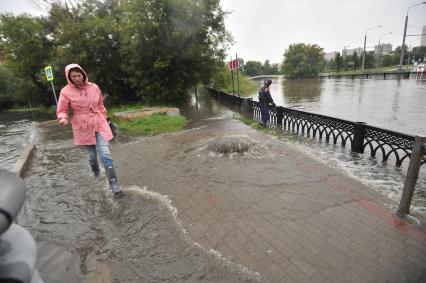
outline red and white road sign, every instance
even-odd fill
[[[230,61],[229,60],[228,65],[229,69],[232,70],[238,69],[240,64],[239,63],[239,59],[235,59]]]

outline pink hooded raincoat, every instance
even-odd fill
[[[64,118],[68,119],[68,111],[70,107],[74,113],[71,121],[75,145],[96,145],[96,138],[95,133],[99,132],[106,141],[110,141],[113,137],[111,130],[106,119],[106,110],[103,104],[103,98],[100,88],[95,84],[88,81],[87,75],[81,67],[77,64],[70,64],[65,67],[65,73],[68,83],[61,91],[58,103],[57,112],[57,119]],[[83,71],[85,75],[85,81],[80,87],[72,83],[69,78],[69,73],[71,69],[77,67]]]

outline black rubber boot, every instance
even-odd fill
[[[97,160],[93,161],[90,161],[89,163],[93,173],[94,173],[94,176],[96,180],[98,180],[100,175],[100,170],[99,165],[97,161]]]
[[[111,166],[107,167],[105,167],[105,171],[108,181],[113,193],[115,197],[121,196],[122,192],[120,187],[118,184],[118,182],[114,167],[112,164]]]

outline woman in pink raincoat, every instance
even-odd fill
[[[102,160],[111,189],[115,196],[120,196],[122,193],[118,183],[109,147],[109,141],[114,137],[107,121],[106,110],[104,106],[102,94],[100,89],[96,84],[89,82],[86,74],[82,68],[77,64],[70,64],[65,67],[65,74],[68,84],[61,90],[57,110],[57,117],[60,125],[67,125],[69,120],[68,111],[70,107],[74,113],[71,121],[74,140],[74,143],[83,147],[88,159],[91,168],[96,178],[100,175],[97,153]]]

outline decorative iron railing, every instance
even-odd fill
[[[408,157],[409,158],[411,154],[413,148],[414,142],[414,136],[411,136],[400,133],[387,130],[367,125],[365,125],[365,137],[364,135],[365,142],[362,148],[369,148],[372,157],[376,157],[378,151],[381,153],[383,161],[387,161],[392,154],[395,157],[397,166],[401,166],[402,162]],[[426,157],[424,154],[422,164],[426,162]]]
[[[342,145],[346,144],[348,140],[353,140],[353,123],[339,119],[292,109],[281,107],[278,108],[283,112],[282,127],[285,130],[316,138],[317,135],[320,140],[325,139],[328,143],[331,139],[335,145],[340,139]]]
[[[350,141],[352,151],[363,154],[365,150],[369,151],[371,156],[377,158],[380,153],[383,162],[388,161],[393,155],[397,167],[402,165],[403,161],[410,158],[413,148],[415,136],[413,136],[368,125],[361,122],[355,122],[289,108],[279,106],[269,109],[270,120],[268,122],[267,126],[271,128],[276,128],[280,126],[284,130],[302,135],[337,144],[339,141],[343,147]],[[235,106],[246,115],[257,121],[260,121],[260,103],[255,101],[208,88],[211,95],[219,100],[233,104]],[[426,163],[426,149],[421,160],[422,165]]]

